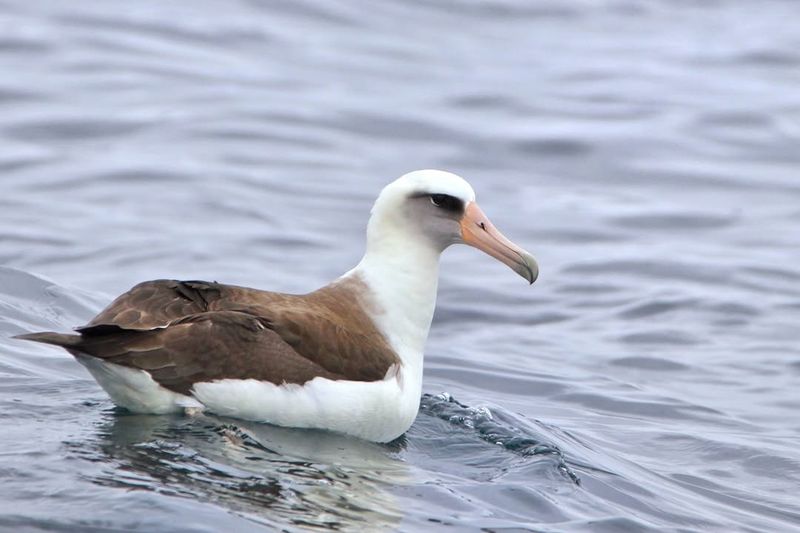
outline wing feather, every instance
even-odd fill
[[[193,382],[220,379],[263,379],[276,383],[303,383],[316,376],[363,381],[379,381],[399,359],[364,311],[357,294],[364,289],[359,280],[334,284],[304,296],[289,295],[203,281],[155,280],[141,283],[117,298],[85,326],[76,329],[81,336],[48,336],[29,339],[65,346],[69,351],[84,353],[119,364],[148,371],[161,384],[179,392],[187,392]]]
[[[191,315],[165,328],[149,330],[120,330],[113,332],[105,327],[101,333],[93,334],[91,327],[84,331],[83,341],[71,349],[114,363],[147,371],[162,386],[179,393],[189,394],[194,383],[230,379],[255,379],[276,383],[303,383],[318,376],[341,380],[343,376],[330,372],[299,354],[275,332],[265,327],[258,318],[248,314],[232,311],[217,311]]]

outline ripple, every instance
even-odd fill
[[[623,292],[626,290],[624,287],[616,285],[607,284],[585,283],[572,283],[560,285],[555,291],[561,293],[585,295],[588,294],[611,294]]]
[[[641,356],[630,356],[612,360],[610,364],[631,368],[656,371],[680,371],[689,370],[690,367],[681,363],[661,358]]]
[[[639,231],[646,230],[683,230],[688,231],[728,227],[736,221],[736,217],[731,216],[695,213],[674,213],[654,214],[650,213],[611,218],[611,223],[623,227]]]
[[[126,135],[142,129],[146,124],[142,122],[83,118],[85,119],[50,119],[19,124],[6,128],[7,133],[17,138],[32,141],[42,141],[88,139],[95,139]]]
[[[9,54],[40,54],[49,50],[50,46],[45,42],[38,40],[9,36],[0,37],[0,53]]]
[[[754,317],[760,315],[761,313],[755,306],[734,302],[724,302],[720,303],[713,303],[707,304],[707,307],[716,313],[726,316],[741,317]]]
[[[550,157],[554,156],[559,157],[570,157],[583,156],[591,152],[592,148],[589,143],[575,139],[563,138],[565,139],[551,138],[549,139],[531,139],[516,141],[512,142],[512,148],[527,155]]]
[[[597,276],[612,273],[630,275],[661,280],[682,280],[715,285],[722,284],[729,280],[728,276],[716,269],[703,265],[666,260],[657,260],[619,260],[597,261],[568,265],[562,270],[566,273]]]
[[[750,112],[730,111],[725,112],[707,113],[698,118],[698,124],[703,125],[731,127],[754,128],[766,128],[774,126],[774,121],[771,116],[754,111]]]
[[[679,419],[695,418],[701,415],[705,417],[717,413],[712,409],[699,406],[680,403],[673,401],[642,401],[626,400],[619,398],[612,398],[598,394],[582,393],[567,393],[558,398],[563,401],[573,402],[591,409],[606,411],[612,413],[629,415],[644,419],[660,418]]]
[[[447,99],[448,105],[459,108],[479,110],[501,110],[515,113],[525,110],[525,106],[520,102],[503,94],[492,94],[481,93],[477,94],[466,94],[454,96]]]
[[[686,332],[675,330],[652,330],[633,333],[619,337],[619,341],[627,344],[640,345],[653,345],[662,346],[677,345],[686,346],[695,345],[701,342],[698,338]]]
[[[549,396],[564,392],[567,387],[560,383],[527,377],[523,379],[511,375],[488,371],[481,369],[476,370],[448,367],[446,368],[430,368],[425,370],[429,376],[455,380],[466,383],[475,383],[476,387],[484,390],[523,396]]]
[[[763,66],[769,66],[792,67],[800,64],[800,54],[784,50],[777,50],[764,49],[760,50],[754,50],[738,54],[730,60],[736,63],[750,63]]]
[[[759,266],[750,266],[748,267],[744,267],[744,271],[757,275],[761,277],[770,278],[794,282],[800,281],[800,271],[785,268],[770,266],[771,267]]]
[[[8,88],[0,87],[0,104],[23,102],[40,100],[44,98],[42,94],[29,90],[19,90],[12,88]]]
[[[627,236],[610,232],[595,231],[589,230],[577,230],[573,229],[555,230],[551,229],[536,234],[537,240],[556,242],[560,244],[573,243],[579,244],[588,243],[599,243],[618,242],[628,240]]]
[[[451,323],[462,324],[471,322],[508,324],[537,325],[562,322],[572,319],[574,315],[557,312],[530,312],[523,314],[516,312],[501,312],[497,309],[489,310],[480,310],[457,306],[440,305],[437,309],[435,321],[439,324],[447,324]]]
[[[698,300],[694,299],[683,299],[679,300],[669,300],[653,301],[637,304],[624,310],[619,313],[620,318],[634,319],[647,318],[658,315],[681,309],[685,309],[692,308],[698,305]]]
[[[266,34],[253,28],[217,28],[212,26],[184,24],[147,17],[140,20],[123,20],[114,17],[96,16],[90,16],[78,14],[70,14],[57,17],[58,21],[64,25],[87,29],[95,30],[99,27],[114,32],[117,36],[117,44],[121,33],[127,33],[139,37],[147,35],[171,42],[183,42],[205,48],[223,43],[229,46],[233,43],[239,43],[260,42],[265,40]]]

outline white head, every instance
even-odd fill
[[[497,230],[478,206],[475,200],[475,192],[466,180],[454,174],[438,170],[420,170],[406,174],[389,184],[382,190],[373,207],[368,229],[368,253],[398,254],[406,250],[413,250],[418,255],[431,253],[437,256],[451,244],[464,243],[478,248],[506,264],[532,284],[538,275],[538,268],[533,257],[507,239]]]

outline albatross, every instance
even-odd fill
[[[440,170],[419,170],[404,175],[384,187],[373,206],[367,227],[366,252],[357,266],[329,284],[308,294],[294,295],[204,281],[153,280],[140,283],[117,298],[75,334],[44,332],[21,335],[17,338],[63,347],[85,366],[116,405],[137,413],[163,414],[195,408],[221,415],[284,426],[330,430],[377,442],[390,442],[406,432],[417,415],[421,396],[424,348],[435,309],[440,254],[452,244],[465,243],[481,250],[505,264],[532,284],[539,275],[535,258],[500,234],[477,204],[473,188],[460,176]]]

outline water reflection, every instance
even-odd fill
[[[69,445],[71,452],[86,459],[108,463],[93,481],[104,486],[133,490],[148,490],[170,496],[185,497],[211,502],[256,521],[276,526],[284,525],[343,530],[356,530],[368,527],[372,530],[392,530],[402,519],[403,513],[389,487],[407,485],[409,479],[408,466],[396,456],[402,444],[387,447],[321,431],[296,430],[200,414],[191,417],[135,415],[110,410],[99,425],[94,442]]]

